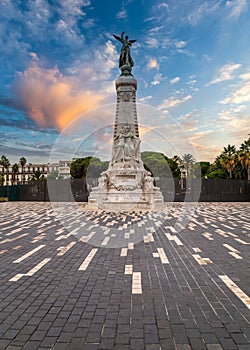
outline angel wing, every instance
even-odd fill
[[[137,41],[138,40],[130,40],[127,42],[131,47],[132,43],[133,43]]]
[[[122,43],[124,43],[124,39],[116,35],[113,35],[115,39],[116,39]]]

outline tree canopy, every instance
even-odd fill
[[[178,177],[180,174],[180,170],[178,166],[178,163],[173,159],[167,157],[162,153],[147,151],[141,153],[142,160],[147,171],[148,169],[154,177],[164,178],[169,177]]]
[[[77,159],[71,163],[70,171],[71,177],[77,179],[86,179],[86,177],[93,178],[98,178],[100,175],[102,171],[106,170],[108,166],[108,162],[102,162],[99,158],[93,157],[84,157],[86,158],[81,158]]]

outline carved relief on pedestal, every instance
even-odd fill
[[[119,134],[115,137],[114,142],[112,159],[111,164],[113,164],[119,162],[123,162],[135,159],[138,160],[140,159],[140,151],[139,149],[140,145],[140,141],[138,137],[134,136],[130,126],[123,126],[125,127],[121,127]]]
[[[132,96],[133,95],[129,92],[124,92],[123,95],[123,101],[126,102],[130,102],[130,100]]]

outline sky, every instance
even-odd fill
[[[167,1],[149,0],[130,0],[124,1],[96,0],[0,0],[0,42],[1,46],[0,65],[0,155],[5,154],[13,164],[23,156],[31,163],[51,161],[51,152],[59,159],[68,159],[73,155],[96,155],[101,148],[109,158],[110,151],[106,151],[106,143],[112,143],[112,124],[114,120],[116,98],[115,81],[119,74],[119,58],[121,45],[113,36],[125,31],[129,38],[138,40],[132,45],[131,54],[135,64],[132,72],[138,83],[137,96],[139,120],[143,150],[157,150],[171,157],[177,154],[193,153],[197,161],[213,161],[229,143],[238,146],[249,137],[250,127],[250,3],[246,0],[171,0]],[[173,146],[165,148],[165,142]]]

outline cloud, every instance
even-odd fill
[[[148,38],[147,39],[146,37],[145,42],[149,49],[150,48],[157,48],[159,47],[159,43],[157,39],[152,37]]]
[[[90,18],[86,19],[82,24],[82,27],[86,29],[88,29],[94,27],[96,25],[95,20],[96,19]]]
[[[147,69],[149,70],[154,69],[158,69],[159,67],[159,65],[157,59],[153,58],[150,58],[148,63],[147,65]]]
[[[241,64],[233,63],[229,63],[224,65],[219,69],[219,70],[216,76],[211,82],[206,85],[209,85],[219,83],[225,81],[231,80],[234,78],[234,74],[236,70],[238,70],[241,66]]]
[[[160,84],[160,83],[163,79],[163,78],[161,73],[156,74],[153,78],[152,83],[151,81],[151,85],[156,85]]]
[[[192,95],[187,95],[181,98],[178,98],[173,96],[167,99],[164,99],[159,107],[161,109],[166,109],[176,107],[176,106],[189,100],[192,98]]]
[[[202,139],[202,140],[206,137],[212,134],[213,132],[213,130],[206,130],[204,131],[196,132],[189,136],[189,140],[193,142],[194,140],[198,140]]]
[[[180,77],[177,76],[175,77],[170,80],[170,84],[174,84],[180,81]]]
[[[115,91],[111,87],[111,82],[114,86],[113,78],[111,74],[112,69],[118,68],[119,55],[114,44],[109,40],[104,44],[106,45],[101,45],[97,50],[96,46],[93,50],[90,49],[84,52],[84,53],[80,59],[78,57],[67,69],[67,74],[76,77],[78,77],[79,83],[87,82],[88,88],[93,90],[97,89],[103,93],[108,91],[113,93]]]
[[[180,41],[179,41],[175,43],[175,47],[178,49],[180,49],[186,46],[188,44],[184,41],[182,40]]]
[[[250,81],[248,81],[244,83],[239,85],[239,87],[227,97],[223,100],[219,102],[222,104],[240,104],[246,102],[250,102]]]
[[[240,74],[240,78],[244,80],[250,80],[250,71],[245,73],[241,75]]]
[[[160,3],[156,6],[160,9],[165,8],[168,10],[169,10],[169,5],[167,3],[163,2],[161,3]]]
[[[230,9],[230,17],[233,17],[238,18],[242,12],[246,12],[248,8],[247,0],[231,0],[226,2],[226,6]]]
[[[203,144],[203,140],[201,140],[200,143],[198,143],[191,141],[192,146],[194,147],[197,153],[198,157],[197,161],[206,161],[213,162],[217,156],[221,153],[221,147],[213,144],[212,145],[205,141]]]
[[[1,2],[1,11],[0,15],[1,21],[1,28],[0,43],[5,49],[5,58],[8,53],[8,60],[12,59],[14,63],[24,61],[31,48],[35,51],[41,50],[45,54],[54,56],[58,55],[59,58],[67,53],[67,56],[76,52],[83,48],[85,40],[82,30],[82,23],[86,19],[86,15],[84,11],[85,7],[92,3],[88,0],[66,0],[62,1],[56,0],[54,1],[42,0],[25,1],[25,6],[23,1],[7,0]],[[56,50],[57,44],[61,50]]]
[[[240,105],[247,102],[250,102],[250,73],[248,70],[246,73],[242,74],[239,76],[242,81],[241,81],[235,86],[234,84],[234,91],[228,96],[224,99],[219,102],[222,104],[233,104]],[[239,107],[240,106],[236,107],[239,108]]]
[[[146,96],[138,99],[138,102],[143,103],[145,103],[151,99],[152,99],[152,96],[150,95],[148,96]]]
[[[206,17],[206,19],[209,15],[213,15],[219,8],[221,4],[221,0],[211,0],[207,1],[202,1],[202,4],[199,0],[197,4],[190,4],[190,6],[187,18],[189,23],[193,26],[195,26],[199,24],[202,19]]]
[[[219,114],[218,119],[217,117],[216,122],[221,130],[225,136],[226,133],[228,137],[232,143],[237,143],[241,140],[247,139],[248,129],[249,131],[250,116],[246,109],[244,105],[240,105],[242,106],[233,107],[226,110],[222,110]]]
[[[79,88],[79,81],[73,77],[63,75],[57,67],[49,69],[43,68],[38,60],[36,59],[32,61],[32,64],[23,73],[19,73],[19,77],[15,87],[17,93],[21,104],[30,118],[36,122],[39,127],[54,127],[59,130],[61,130],[76,117],[85,112],[98,106],[99,103],[103,100],[104,96],[88,90],[88,88]]]
[[[156,26],[150,29],[148,33],[151,34],[156,33],[165,27],[162,25],[160,26]]]
[[[127,10],[124,8],[122,9],[117,13],[116,18],[119,19],[123,19],[127,18]]]

